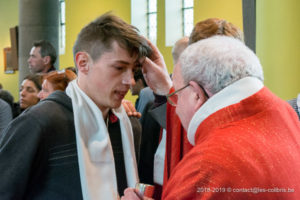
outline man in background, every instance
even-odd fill
[[[55,70],[54,64],[56,60],[57,56],[55,48],[54,48],[50,42],[43,40],[39,40],[41,41],[35,41],[31,50],[29,58],[27,62],[28,62],[31,73],[46,73]]]
[[[135,84],[130,87],[131,94],[134,96],[137,95],[138,97],[135,103],[135,107],[138,113],[139,112],[140,112],[142,116],[141,121],[142,121],[145,109],[148,103],[153,103],[154,99],[153,91],[148,87],[147,88],[147,84],[144,79],[141,69],[137,69],[139,70],[135,71],[134,76]]]

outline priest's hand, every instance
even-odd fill
[[[138,191],[135,190],[137,189],[132,188],[128,188],[124,190],[124,196],[121,197],[121,200],[155,200],[151,198],[150,198],[143,196],[145,197],[141,197],[138,195]]]
[[[144,61],[142,63],[142,69],[145,81],[146,81],[148,85],[154,92],[155,93],[159,95],[164,95],[168,94],[170,89],[172,86],[172,81],[167,70],[167,68],[162,55],[159,51],[157,47],[155,46],[148,40],[148,44],[152,49],[152,54],[148,57],[146,57]]]

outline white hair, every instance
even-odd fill
[[[259,79],[263,82],[263,71],[259,60],[255,54],[244,44],[240,41],[231,37],[225,36],[215,36],[207,39],[201,40],[187,47],[180,57],[181,71],[184,82],[195,81],[211,93],[214,94],[236,81],[245,77],[255,77]]]

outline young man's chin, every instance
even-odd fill
[[[119,108],[121,105],[123,98],[120,102],[119,100],[114,102],[111,108],[114,109]]]

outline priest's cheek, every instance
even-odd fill
[[[187,130],[188,124],[186,117],[186,112],[187,110],[181,107],[179,103],[176,108],[176,112],[180,119],[181,123],[186,130]]]

